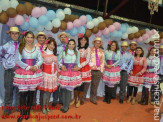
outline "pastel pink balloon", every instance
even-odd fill
[[[140,36],[137,40],[137,42],[142,42],[143,40],[142,36],[141,38]]]
[[[108,27],[109,31],[110,32],[116,31],[114,30],[116,29],[114,25],[111,25]]]
[[[147,40],[149,37],[149,35],[147,34],[145,34],[142,36],[143,40]]]
[[[153,32],[151,31],[149,31],[146,33],[150,36],[154,35],[153,34]]]
[[[76,19],[76,21],[75,19],[73,23],[74,27],[80,27],[81,25],[81,23],[79,19]]]
[[[42,15],[42,10],[40,9],[42,8],[36,7],[32,9],[32,13],[31,14],[32,16],[37,18]]]
[[[15,24],[18,25],[22,25],[24,23],[24,19],[23,16],[19,15],[17,15],[14,19]]]
[[[116,30],[119,30],[121,26],[122,25],[118,22],[114,22],[113,25],[114,25]]]
[[[100,32],[99,30],[97,34],[95,34],[96,37],[100,37],[102,34],[101,29]]]
[[[7,23],[8,26],[11,27],[15,25],[14,18],[9,18],[8,22]]]
[[[163,39],[161,39],[161,43],[163,44]]]
[[[152,31],[152,35],[154,35],[157,31],[154,29],[150,30]]]
[[[81,15],[83,16],[80,16],[79,21],[80,19],[81,25],[85,25],[87,21],[87,17],[85,15]]]
[[[105,28],[102,32],[103,35],[107,35],[109,33],[109,29],[107,28]]]
[[[41,7],[42,15],[45,15],[47,12],[47,8],[45,7]]]
[[[67,22],[67,29],[70,30],[73,28],[73,23],[71,22]]]

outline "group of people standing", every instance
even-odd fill
[[[101,38],[97,37],[92,41],[93,47],[89,48],[89,39],[83,34],[78,34],[78,46],[75,40],[70,38],[68,34],[64,32],[59,33],[57,38],[61,41],[61,45],[57,45],[56,40],[51,37],[47,37],[44,32],[39,32],[36,36],[30,31],[23,33],[22,40],[18,41],[20,34],[18,27],[11,27],[8,33],[12,40],[0,47],[0,57],[2,60],[5,70],[4,81],[5,93],[4,106],[12,106],[13,88],[19,89],[20,101],[20,106],[28,106],[28,110],[20,109],[21,116],[18,118],[18,122],[22,121],[24,114],[27,120],[29,118],[31,106],[36,104],[36,89],[40,91],[40,104],[42,107],[42,111],[45,115],[52,110],[48,109],[51,93],[53,93],[53,100],[52,107],[59,103],[63,105],[60,110],[65,113],[69,110],[69,106],[74,104],[78,108],[82,104],[84,104],[89,86],[91,85],[90,90],[90,102],[97,105],[97,91],[100,80],[102,79],[105,84],[105,96],[103,101],[110,104],[112,99],[116,97],[116,90],[119,83],[120,90],[120,104],[123,104],[126,88],[127,86],[127,96],[128,98],[127,103],[135,104],[135,98],[137,94],[139,86],[143,85],[141,101],[139,103],[147,106],[149,97],[149,89],[151,89],[151,104],[154,104],[154,85],[163,80],[163,63],[161,63],[163,54],[163,45],[160,46],[160,55],[156,55],[157,49],[153,47],[149,50],[147,57],[145,58],[143,49],[137,46],[136,42],[131,42],[130,46],[130,50],[128,50],[129,45],[128,45],[127,41],[122,41],[120,50],[117,41],[109,41],[107,47],[106,51],[102,50],[103,42]],[[11,112],[11,110],[6,108],[3,114],[8,116]],[[34,38],[38,41],[35,45],[34,43]],[[72,95],[73,91],[74,97],[71,102]],[[159,100],[160,96],[158,96]]]

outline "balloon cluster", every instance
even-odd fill
[[[128,40],[148,43],[154,41],[154,35],[158,32],[154,29],[151,30],[147,29],[143,29],[139,30],[138,27],[134,26],[130,26],[126,23],[120,24],[119,22],[115,22],[111,19],[107,19],[105,20],[101,17],[94,18],[93,19],[91,15],[81,15],[80,17],[77,15],[73,15],[70,8],[60,9],[55,10],[57,11],[51,10],[47,10],[47,8],[45,7],[37,7],[28,2],[26,2],[23,4],[19,4],[17,0],[1,0],[0,3],[0,23],[5,24],[6,24],[11,27],[11,26],[18,25],[23,30],[38,31],[42,31],[46,30],[51,31],[54,33],[56,33],[61,30],[62,31],[66,31],[64,32],[70,33],[71,36],[75,36],[79,33],[83,33],[87,37],[89,37],[94,34],[97,37],[102,35],[106,38],[110,38],[110,39],[118,41],[122,40]],[[163,42],[163,32],[159,33],[161,41]]]

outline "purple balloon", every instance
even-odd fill
[[[109,29],[107,28],[105,28],[102,32],[103,35],[107,35],[109,33]]]
[[[70,30],[73,28],[73,23],[71,22],[67,22],[67,29]]]
[[[99,30],[97,34],[95,34],[96,37],[100,37],[102,34],[101,30]]]
[[[143,40],[147,40],[149,37],[149,35],[147,34],[145,34],[142,36]]]
[[[14,18],[9,18],[8,22],[7,23],[8,26],[11,27],[15,25]]]
[[[146,33],[150,36],[154,35],[153,34],[153,32],[151,31],[149,31]]]
[[[142,36],[141,38],[140,36],[137,40],[137,42],[142,42],[143,40]]]

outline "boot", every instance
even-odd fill
[[[149,93],[149,89],[147,88],[145,88],[145,101],[140,104],[143,105],[148,105]]]
[[[28,120],[29,119],[30,111],[31,109],[34,96],[34,91],[29,91],[27,97],[27,106],[30,108],[26,110],[26,118],[24,119]]]
[[[80,107],[81,101],[83,94],[82,90],[81,92],[80,90],[78,96],[79,94],[78,99],[78,101],[76,105],[77,108]]]
[[[26,100],[25,97],[26,99],[25,95],[26,97],[26,92],[20,92],[20,107],[22,107],[26,105]],[[17,120],[17,122],[21,122],[23,119],[24,114],[25,116],[25,109],[21,108],[20,109],[20,116]]]
[[[108,95],[107,86],[105,84],[105,96],[103,102],[108,102]]]
[[[133,97],[131,104],[134,105],[135,103],[135,97]]]
[[[127,103],[130,103],[132,97],[130,95],[127,101]]]
[[[114,88],[108,87],[107,85],[107,89],[106,89],[108,93],[107,95],[108,95],[107,99],[108,97],[107,101],[107,104],[110,104],[111,102],[112,93]]]
[[[70,105],[76,104],[77,100],[78,92],[77,90],[74,90],[74,98],[71,102]]]
[[[138,102],[138,104],[141,104],[145,102],[145,87],[143,86],[142,92],[141,101]]]

